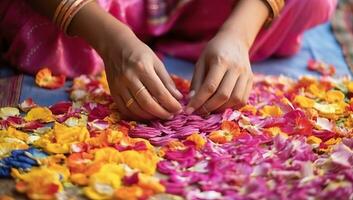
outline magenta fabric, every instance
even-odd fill
[[[100,5],[118,19],[131,27],[138,37],[147,42],[153,38],[155,42],[155,51],[186,59],[193,60],[197,59],[208,40],[214,35],[236,5],[236,0],[184,0],[174,1],[174,8],[169,8],[165,13],[151,13],[156,3],[162,7],[168,7],[159,1],[153,0],[98,0]],[[9,47],[4,53],[4,58],[24,72],[34,74],[44,66],[51,68],[56,74],[65,74],[70,77],[82,74],[95,74],[102,70],[104,64],[99,56],[83,39],[66,36],[52,24],[50,20],[38,14],[23,0],[0,0],[0,37]],[[272,55],[279,56],[289,56],[294,54],[299,50],[303,31],[328,20],[335,8],[337,0],[287,0],[285,8],[278,19],[268,28],[260,32],[251,50],[250,55],[252,61],[257,61],[265,59]]]

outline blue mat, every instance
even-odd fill
[[[337,69],[337,75],[340,76],[350,74],[348,67],[345,62],[341,50],[332,33],[330,24],[324,24],[306,32],[301,50],[298,54],[292,57],[279,59],[277,58],[270,59],[266,61],[252,64],[253,72],[260,73],[277,75],[281,74],[296,78],[306,74],[317,76],[319,75],[317,73],[306,70],[306,64],[309,59],[317,59],[335,65]],[[29,97],[33,97],[34,101],[41,105],[50,105],[55,103],[55,102],[68,99],[68,95],[66,91],[69,87],[71,83],[67,82],[64,88],[52,91],[40,88],[34,85],[34,78],[30,76],[25,76],[20,101],[22,101]],[[169,72],[183,77],[191,80],[193,69],[193,63],[188,62],[170,57],[166,57],[164,62]]]

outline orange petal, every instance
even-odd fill
[[[65,80],[66,78],[64,75],[54,76],[53,77],[52,73],[49,68],[44,68],[37,72],[35,80],[36,84],[41,87],[49,89],[56,89],[61,87],[65,84]]]

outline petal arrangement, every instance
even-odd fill
[[[31,199],[74,199],[79,193],[90,199],[188,199],[192,200],[205,199],[353,199],[353,98],[353,81],[346,77],[335,79],[330,76],[334,70],[322,71],[326,65],[310,61],[310,70],[317,70],[325,76],[319,78],[305,77],[295,80],[282,76],[256,75],[254,86],[248,104],[238,110],[228,109],[222,113],[205,116],[179,114],[169,121],[154,120],[144,124],[132,121],[121,120],[109,92],[104,75],[97,77],[83,75],[74,79],[70,92],[71,101],[57,103],[49,107],[45,107],[35,104],[32,99],[27,99],[17,107],[0,107],[0,178],[15,178],[17,191],[24,194]],[[174,82],[185,97],[181,102],[184,106],[188,101],[186,95],[190,86],[189,82],[173,75]]]

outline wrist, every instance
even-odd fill
[[[83,38],[87,42],[101,55],[106,54],[106,51],[109,51],[110,43],[106,41],[112,39],[122,41],[124,37],[130,37],[135,35],[130,28],[112,16],[104,10],[97,4],[98,3],[93,2],[88,4],[80,10],[77,14],[73,19],[70,25],[68,30],[69,34],[73,36],[77,36]],[[114,40],[110,42],[115,42]]]
[[[249,51],[251,47],[252,43],[251,41],[252,41],[247,34],[237,30],[229,29],[225,28],[221,28],[218,32],[215,37],[220,38],[221,38],[224,40],[226,40],[237,46],[241,45],[240,46],[247,51]]]
[[[220,29],[219,33],[225,33],[229,35],[233,35],[233,37],[241,41],[249,48],[251,47],[258,33],[263,26],[265,22],[269,15],[269,11],[266,5],[262,1],[264,0],[240,0],[237,4],[231,14],[225,22]],[[256,13],[256,15],[253,14]]]

